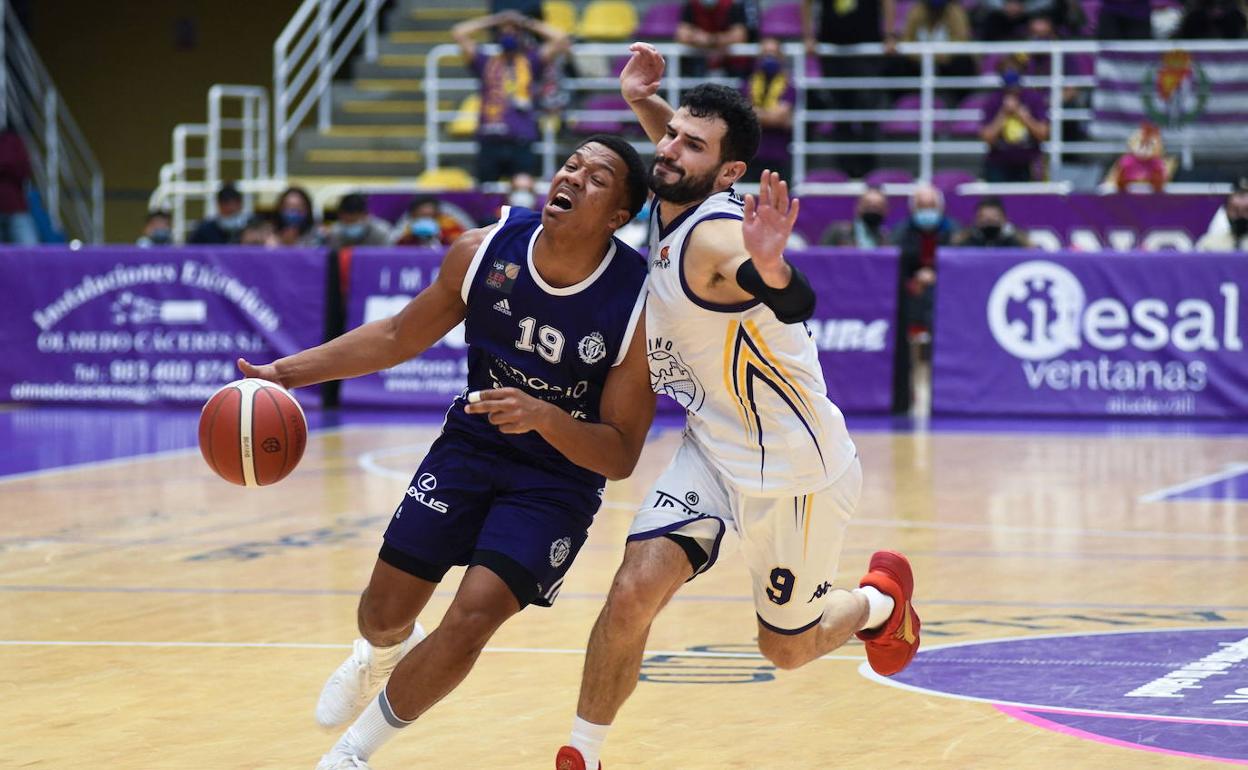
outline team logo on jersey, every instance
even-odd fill
[[[505,315],[510,316],[512,315],[508,299],[504,298],[493,305],[493,309]]]
[[[590,365],[595,364],[602,360],[606,354],[606,347],[603,335],[596,331],[594,331],[582,338],[578,344],[578,354],[582,361]]]
[[[556,540],[551,544],[549,561],[552,567],[557,568],[563,564],[571,553],[571,541],[569,537],[563,537]]]
[[[486,279],[487,287],[498,290],[504,293],[510,293],[519,274],[520,265],[502,260],[494,259]]]
[[[673,342],[660,338],[651,338],[648,343],[648,360],[652,390],[656,393],[670,397],[687,410],[696,412],[701,406],[705,398],[705,390],[692,371],[673,348]]]
[[[656,268],[667,269],[670,265],[669,253],[670,247],[665,245],[660,251],[658,256],[651,262],[651,267]]]

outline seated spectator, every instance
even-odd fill
[[[32,174],[28,152],[21,136],[6,122],[0,129],[0,241],[11,244],[26,245],[37,245],[40,241],[38,228],[29,208],[26,188]]]
[[[979,18],[977,39],[989,41],[1018,40],[1027,37],[1029,26],[1034,19],[1043,18],[1055,28],[1066,34],[1077,34],[1085,18],[1080,5],[1076,0],[984,0],[976,11]]]
[[[985,160],[984,177],[987,182],[1030,182],[1042,177],[1036,169],[1042,159],[1041,144],[1050,136],[1046,101],[1043,95],[1035,91],[1022,89],[1022,78],[1018,61],[1008,58],[1002,66],[1002,88],[991,96],[982,109],[981,138],[989,147]]]
[[[466,230],[464,224],[454,217],[444,213],[438,200],[428,196],[416,197],[409,205],[406,212],[396,225],[392,232],[392,244],[408,246],[430,246],[449,245]]]
[[[155,210],[148,213],[141,236],[136,241],[136,245],[144,248],[171,245],[173,241],[172,220],[169,212],[161,210]]]
[[[479,145],[476,161],[476,177],[479,182],[494,181],[518,172],[537,173],[538,160],[531,146],[539,139],[538,100],[545,68],[570,47],[566,34],[548,24],[512,11],[457,23],[450,31],[472,70],[481,81],[481,103],[477,133]],[[491,55],[482,52],[473,38],[474,33],[493,29],[501,52]],[[541,50],[533,50],[527,44],[526,31],[544,40]]]
[[[791,159],[789,148],[792,136],[795,91],[780,48],[780,41],[772,36],[761,40],[759,54],[754,64],[753,71],[745,81],[743,91],[754,107],[760,123],[761,134],[759,147],[747,173],[749,181],[758,181],[764,168],[777,171],[785,178],[789,177]]]
[[[266,246],[272,247],[277,245],[276,231],[274,225],[273,220],[270,216],[258,213],[251,216],[241,233],[239,242],[243,245]]]
[[[1223,207],[1230,225],[1229,230],[1213,227],[1196,243],[1197,251],[1217,251],[1221,252],[1248,251],[1248,189],[1237,189],[1229,195]]]
[[[957,0],[923,0],[910,6],[904,22],[904,29],[901,38],[903,42],[967,42],[972,39],[969,17]],[[940,77],[970,77],[978,74],[975,60],[971,55],[935,54],[936,74]],[[899,57],[899,74],[912,77],[920,76],[921,70],[921,56],[912,54],[905,57]],[[965,93],[958,91],[948,94],[950,103],[960,102]]]
[[[950,244],[958,228],[957,223],[946,215],[943,192],[924,183],[916,187],[910,202],[910,216],[896,228],[893,239],[900,252],[899,290],[894,367],[894,411],[907,412],[911,406],[913,394],[911,378],[912,366],[912,345],[923,349],[931,338],[938,247]]]
[[[216,196],[217,216],[200,221],[187,241],[193,244],[219,244],[238,243],[240,234],[247,221],[247,215],[243,208],[242,196],[232,183],[228,182],[221,187]]]
[[[387,222],[369,213],[367,207],[367,199],[363,194],[353,193],[344,196],[339,204],[337,221],[329,229],[324,243],[332,249],[356,246],[377,246],[386,245],[390,242],[391,228]]]
[[[1117,159],[1107,174],[1104,184],[1120,192],[1126,192],[1131,185],[1147,184],[1155,192],[1161,193],[1170,178],[1176,165],[1173,159],[1165,157],[1163,138],[1155,125],[1145,123],[1127,139],[1128,152]]]
[[[699,77],[722,72],[740,76],[748,71],[749,61],[730,60],[726,53],[730,45],[747,42],[749,35],[744,4],[739,0],[686,0],[675,34],[675,41],[698,50],[698,55],[683,57],[681,61],[681,76]]]
[[[855,218],[850,222],[837,222],[829,226],[820,237],[820,244],[836,246],[850,246],[860,248],[873,248],[890,245],[892,241],[890,234],[882,226],[888,211],[888,200],[879,188],[869,187],[858,199],[855,206]]]
[[[290,247],[316,245],[319,241],[311,199],[307,192],[299,187],[290,187],[279,196],[276,227],[276,245]]]
[[[1103,41],[1112,40],[1148,40],[1153,38],[1151,0],[1103,0],[1096,23],[1096,38]]]
[[[984,248],[1027,248],[1029,244],[1025,235],[1017,231],[1007,218],[1001,198],[994,196],[986,196],[977,203],[974,224],[956,236],[953,242],[957,246]]]
[[[1238,0],[1187,0],[1179,27],[1172,36],[1177,39],[1242,39],[1248,36],[1248,17]]]
[[[523,173],[513,174],[509,182],[509,188],[507,200],[507,205],[517,207],[535,210],[538,208],[538,199],[535,189],[536,181],[531,174]]]

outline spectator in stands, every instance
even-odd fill
[[[540,21],[545,19],[541,0],[491,0],[489,13],[496,14],[508,11],[514,11]]]
[[[984,0],[976,11],[979,15],[978,38],[989,41],[1015,40],[1027,37],[1030,23],[1039,17],[1047,20],[1053,28],[1067,34],[1077,33],[1082,25],[1085,17],[1077,0]]]
[[[991,96],[982,109],[981,138],[988,146],[984,169],[984,180],[991,182],[1030,182],[1040,177],[1036,169],[1042,159],[1040,144],[1049,137],[1047,106],[1043,95],[1036,91],[1023,89],[1021,70],[1017,59],[1006,59],[1001,69],[1002,88]]]
[[[299,187],[290,187],[279,196],[276,227],[276,245],[289,247],[316,245],[319,241],[311,198],[305,190]]]
[[[764,37],[760,43],[760,50],[751,74],[746,78],[743,89],[753,105],[761,127],[761,136],[758,150],[747,174],[748,180],[757,181],[763,169],[778,171],[784,178],[788,179],[791,162],[789,148],[792,136],[795,91],[781,51],[780,41],[774,37]]]
[[[444,213],[438,200],[434,197],[422,196],[414,199],[410,202],[404,215],[396,225],[392,233],[392,244],[408,246],[428,246],[449,245],[466,230],[465,226],[457,219]]]
[[[191,244],[221,244],[238,243],[241,232],[247,221],[247,215],[243,208],[243,202],[241,194],[231,182],[225,182],[216,195],[217,216],[200,221],[188,239]]]
[[[860,248],[873,248],[890,245],[893,241],[890,235],[883,227],[883,223],[887,216],[888,208],[888,200],[879,188],[869,187],[858,199],[855,206],[855,218],[849,222],[836,222],[829,226],[819,238],[822,245],[849,246]]]
[[[173,241],[172,220],[168,212],[161,210],[155,210],[148,213],[142,233],[136,241],[136,245],[144,248],[171,245]]]
[[[272,217],[264,214],[256,213],[249,218],[240,236],[240,245],[266,246],[273,247],[277,245],[276,232]]]
[[[910,6],[906,16],[901,39],[905,42],[967,42],[971,40],[971,27],[969,17],[957,0],[922,0]],[[939,54],[935,56],[936,74],[940,77],[969,77],[977,74],[975,59],[969,55]],[[899,75],[915,77],[921,73],[921,58],[916,54],[898,59]],[[949,102],[957,104],[966,92],[958,91],[949,93]]]
[[[958,229],[957,223],[946,215],[944,197],[940,190],[929,185],[921,184],[916,187],[910,202],[910,215],[894,232],[894,242],[900,250],[900,275],[894,370],[894,411],[907,412],[912,400],[912,345],[921,348],[930,342],[937,270],[937,247],[949,245]]]
[[[744,76],[743,65],[748,72],[748,59],[743,63],[738,59],[730,62],[726,52],[727,46],[747,42],[749,35],[744,4],[739,0],[685,0],[681,18],[674,33],[677,42],[698,50],[699,55],[681,58],[681,74],[696,77],[724,72]]]
[[[509,187],[507,201],[508,206],[537,210],[538,199],[535,189],[536,181],[531,174],[523,173],[513,174],[509,182]]]
[[[977,203],[974,224],[957,235],[953,241],[954,245],[966,247],[989,248],[1025,248],[1030,246],[1025,235],[1016,230],[1013,224],[1008,221],[1002,200],[997,196],[986,196]]]
[[[811,8],[817,0],[802,0],[801,19],[803,38],[809,53],[813,53],[817,43],[846,45],[883,42],[887,54],[895,51],[896,0],[818,0],[820,8],[818,34],[814,22]],[[820,65],[823,77],[878,78],[889,68],[886,60],[876,56],[821,57]],[[889,93],[878,89],[864,88],[860,89],[827,91],[823,98],[828,108],[839,110],[862,110],[881,109]],[[879,122],[836,120],[833,137],[835,141],[872,142],[879,138]],[[840,163],[842,170],[854,177],[863,177],[876,167],[876,157],[872,154],[843,157]]]
[[[1177,39],[1242,39],[1248,36],[1248,18],[1239,0],[1187,0],[1181,21],[1173,36]]]
[[[39,236],[35,221],[29,210],[27,198],[26,185],[31,177],[31,167],[28,153],[21,137],[7,122],[0,129],[0,241],[11,244],[34,245],[39,243]]]
[[[343,197],[339,204],[337,221],[329,230],[325,244],[331,248],[340,248],[356,246],[378,246],[387,245],[391,239],[391,228],[387,222],[369,213],[365,196],[358,193],[351,193]]]
[[[1147,40],[1153,38],[1151,0],[1103,0],[1096,23],[1096,36],[1098,40]]]
[[[537,104],[545,67],[569,48],[569,40],[564,33],[548,24],[512,11],[457,23],[452,29],[452,35],[473,71],[481,81],[481,103],[477,133],[479,147],[476,162],[476,176],[479,182],[495,181],[520,171],[537,173],[537,159],[531,145],[539,139],[538,110]],[[501,52],[491,55],[482,52],[473,37],[476,32],[492,29]],[[526,31],[543,40],[542,48],[534,50],[526,44]]]
[[[1248,251],[1248,190],[1237,189],[1229,195],[1223,207],[1230,224],[1229,231],[1213,227],[1196,243],[1197,251]]]

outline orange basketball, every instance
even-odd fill
[[[250,487],[273,484],[287,476],[301,460],[307,441],[307,422],[301,407],[288,390],[275,383],[255,378],[248,378],[229,383],[217,391],[203,407],[199,424],[199,444],[203,457],[214,472],[229,482]]]

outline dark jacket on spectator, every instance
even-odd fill
[[[1019,232],[1011,224],[1007,224],[991,238],[981,229],[977,227],[971,227],[959,234],[953,241],[954,245],[975,248],[1027,248],[1029,245],[1025,236]]]
[[[31,175],[30,161],[23,141],[14,130],[0,131],[0,214],[9,214],[26,212],[28,208],[24,184]]]

